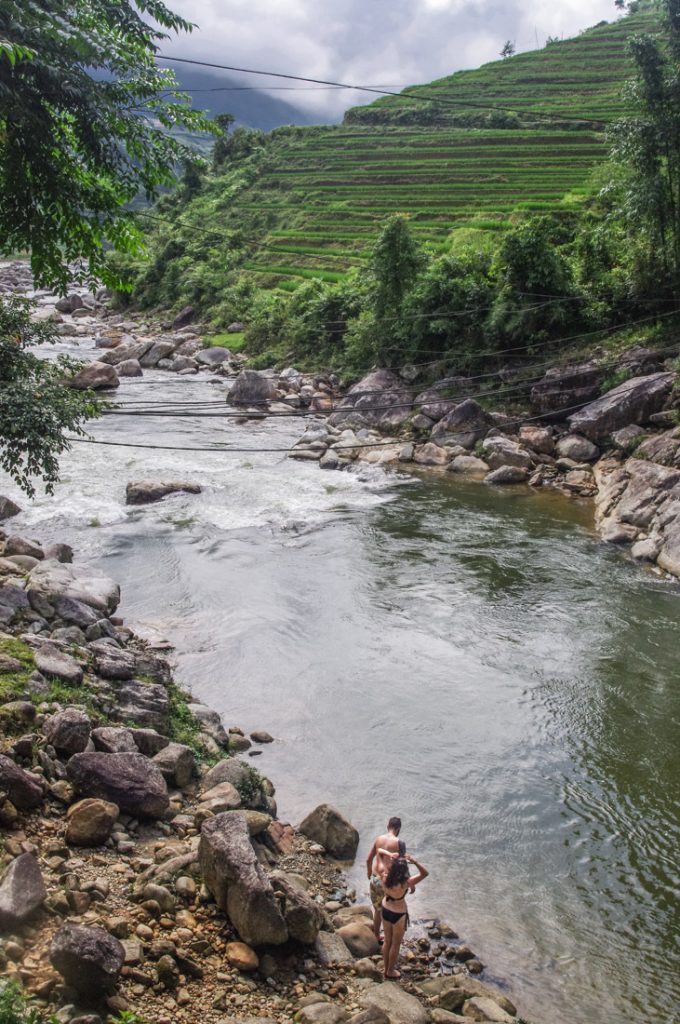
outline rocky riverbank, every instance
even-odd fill
[[[278,820],[274,786],[245,759],[273,740],[267,733],[243,734],[179,688],[160,649],[143,642],[115,615],[121,594],[115,581],[78,565],[66,544],[49,546],[0,530],[0,968],[5,979],[17,984],[45,1017],[53,1013],[61,1023],[97,1024],[131,1013],[148,1022],[300,1021],[304,1024],[421,1024],[476,1020],[512,1021],[517,1011],[508,997],[484,979],[484,966],[446,924],[421,921],[404,948],[402,983],[382,982],[380,954],[370,927],[371,907],[357,902],[334,858],[352,859],[360,838],[349,822],[327,804],[314,809],[297,828]],[[16,508],[4,501],[1,515],[10,517]]]

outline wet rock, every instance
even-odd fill
[[[233,758],[224,758],[206,773],[201,782],[202,790],[207,791],[222,783],[227,782],[236,787],[246,782],[250,776],[249,766],[239,759]]]
[[[241,938],[250,945],[281,944],[288,939],[288,930],[271,885],[256,859],[244,819],[237,815],[226,813],[211,818],[202,825],[199,853],[201,872],[205,883],[221,909],[226,912]]]
[[[12,500],[5,496],[0,496],[0,522],[3,522],[17,515],[21,512],[21,508]]]
[[[137,359],[124,359],[117,365],[117,372],[119,377],[141,377],[143,373],[142,367]]]
[[[338,932],[352,954],[358,958],[370,957],[378,953],[380,949],[372,928],[360,921],[356,920],[339,928]]]
[[[71,845],[81,847],[89,847],[103,845],[112,834],[114,826],[118,818],[119,809],[116,804],[103,800],[92,798],[86,798],[69,807],[67,814],[66,840]]]
[[[179,342],[162,339],[158,339],[139,359],[140,365],[144,368],[151,368],[157,366],[160,361],[173,354]]]
[[[14,859],[7,869],[0,883],[0,931],[11,932],[29,921],[40,908],[47,895],[45,886],[38,862],[32,853],[24,853]]]
[[[73,559],[73,550],[70,545],[63,543],[54,543],[44,547],[45,558],[57,561],[63,563],[72,563]]]
[[[656,373],[648,376],[632,378],[569,417],[570,428],[576,433],[581,434],[592,441],[597,441],[611,433],[630,424],[639,424],[647,422],[650,415],[661,409],[675,380],[675,373]]]
[[[201,493],[201,487],[197,484],[185,481],[169,480],[156,480],[147,479],[128,482],[126,489],[126,504],[131,505],[145,504],[159,501],[167,495],[178,492],[185,492],[195,494]]]
[[[262,731],[255,731],[250,734],[250,737],[253,742],[261,744],[266,744],[273,743],[274,739],[268,732]]]
[[[120,942],[102,928],[65,924],[57,932],[51,942],[49,953],[51,963],[62,976],[68,985],[86,999],[98,999],[104,994],[114,990],[125,958],[125,950]]]
[[[83,673],[81,668],[75,659],[54,645],[46,644],[38,649],[35,653],[34,658],[36,668],[45,676],[59,679],[69,685],[78,686],[82,681]]]
[[[456,455],[448,466],[449,471],[457,474],[480,478],[483,478],[489,472],[489,468],[488,464],[478,457],[470,455]]]
[[[153,757],[153,762],[159,769],[168,784],[179,789],[184,789],[189,785],[196,771],[196,765],[195,756],[191,748],[182,744],[171,742]]]
[[[257,371],[249,370],[243,370],[236,378],[227,396],[227,400],[231,405],[246,406],[256,406],[263,405],[276,398],[276,387],[272,378]]]
[[[391,1024],[428,1024],[428,1012],[421,1002],[398,985],[389,983],[378,984],[368,983],[360,995],[358,1001],[359,1005],[366,1009],[376,1007],[384,1012],[389,1018]]]
[[[114,367],[98,361],[86,366],[67,382],[68,387],[75,390],[97,390],[110,389],[119,387],[120,383],[117,373]]]
[[[55,615],[65,623],[82,630],[87,630],[98,621],[99,615],[91,607],[77,600],[65,597],[57,597],[53,602]]]
[[[562,457],[571,459],[578,463],[595,461],[599,456],[600,452],[598,447],[586,438],[575,434],[571,434],[562,438],[558,441],[556,446],[557,454]]]
[[[42,730],[47,740],[59,754],[71,755],[82,752],[87,748],[90,737],[91,723],[89,716],[83,711],[76,708],[68,708],[51,716],[46,719]]]
[[[323,804],[316,807],[299,825],[299,830],[310,839],[324,847],[330,856],[340,860],[354,860],[359,840],[358,831],[334,808],[328,804]]]
[[[108,753],[120,753],[137,752],[138,748],[131,730],[124,727],[116,727],[107,726],[93,729],[91,736],[96,750]]]
[[[521,443],[526,447],[537,453],[552,455],[554,452],[555,446],[552,428],[538,426],[531,424],[525,424],[520,428],[519,437]]]
[[[413,461],[420,465],[439,466],[443,466],[447,465],[450,459],[450,451],[431,442],[416,447],[413,454]]]
[[[477,1021],[495,1022],[493,1024],[514,1024],[514,1019],[492,1000],[484,997],[473,997],[464,1004],[463,1008],[465,1017]]]
[[[227,746],[229,738],[218,713],[212,709],[203,704],[195,703],[189,703],[188,709],[201,725],[202,730],[206,732],[220,745]]]
[[[55,610],[60,617],[66,618],[59,609],[59,598],[67,598],[72,601],[81,603],[97,610],[101,614],[92,618],[93,623],[103,614],[108,616],[114,613],[120,601],[120,588],[115,582],[97,571],[51,561],[45,561],[36,566],[29,575],[29,589],[45,597],[49,600],[56,599]],[[81,626],[81,622],[70,619],[75,625]]]
[[[384,428],[399,426],[409,418],[413,410],[413,396],[397,375],[386,369],[380,369],[371,372],[350,388],[328,421],[332,426],[347,422],[378,426]]]
[[[107,754],[100,752],[85,752],[72,756],[67,765],[67,775],[78,793],[88,796],[97,797],[115,804],[124,812],[137,816],[152,818],[163,818],[169,806],[169,801],[166,782],[158,767],[141,754],[128,753],[122,754]]]
[[[11,535],[6,539],[5,546],[5,556],[19,555],[23,555],[31,557],[39,561],[45,558],[44,552],[41,546],[36,542],[18,535]]]
[[[504,465],[488,474],[484,482],[495,485],[505,485],[518,484],[526,482],[528,478],[528,470],[517,466],[508,465]]]
[[[0,790],[4,792],[13,805],[20,810],[29,810],[39,806],[43,797],[43,789],[37,777],[27,772],[4,754],[0,754]]]
[[[196,363],[211,368],[219,366],[228,361],[232,358],[232,354],[228,349],[220,347],[212,347],[197,352],[195,356]]]
[[[21,588],[11,585],[6,585],[0,589],[0,625],[9,625],[16,621],[21,615],[21,614],[29,609],[29,602],[27,594]]]
[[[241,798],[237,789],[231,783],[225,782],[216,785],[202,794],[200,807],[208,809],[214,813],[221,813],[225,811],[240,808],[241,804]]]
[[[457,405],[440,420],[433,429],[431,435],[431,440],[440,445],[460,445],[467,449],[473,448],[476,443],[484,437],[492,425],[492,420],[477,402],[472,399],[468,399]]]

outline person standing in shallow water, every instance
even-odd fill
[[[382,875],[391,865],[393,856],[405,853],[405,846],[398,838],[402,825],[400,817],[393,816],[389,819],[386,833],[377,837],[372,845],[367,858],[367,876],[369,880],[371,902],[374,909],[373,928],[376,939],[380,943],[380,933],[382,925],[382,910],[383,890]]]
[[[389,868],[383,872],[382,878],[384,894],[381,909],[384,931],[383,957],[384,963],[384,975],[386,979],[398,979],[402,976],[396,969],[401,943],[409,920],[406,896],[409,891],[413,892],[415,888],[430,873],[416,859],[408,855],[402,856],[398,854],[391,854],[391,862]],[[413,864],[419,872],[415,875],[410,875],[409,864]],[[386,857],[390,856],[387,850],[381,849],[377,853]]]

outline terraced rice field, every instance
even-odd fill
[[[625,112],[626,92],[623,85],[633,72],[625,44],[633,33],[656,31],[658,14],[645,8],[618,21],[590,29],[580,36],[409,90],[447,101],[434,107],[405,97],[390,97],[348,112],[344,125],[282,131],[275,140],[260,176],[238,205],[267,213],[271,229],[245,267],[261,286],[292,290],[313,276],[332,282],[366,261],[385,217],[397,212],[409,215],[415,236],[437,252],[447,251],[454,233],[462,228],[498,234],[524,213],[561,213],[591,189],[592,169],[606,157],[604,123]],[[458,114],[488,115],[490,106],[519,112],[513,127],[462,127],[450,124]]]

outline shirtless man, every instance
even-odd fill
[[[400,847],[405,849],[404,844],[400,842],[398,838],[401,828],[401,819],[397,817],[391,817],[388,822],[386,833],[377,837],[372,845],[367,858],[367,876],[369,880],[371,900],[374,911],[373,928],[376,939],[380,942],[380,935],[382,920],[382,902],[384,894],[381,876],[391,867],[391,855],[389,859],[384,853],[397,854],[401,852]]]

